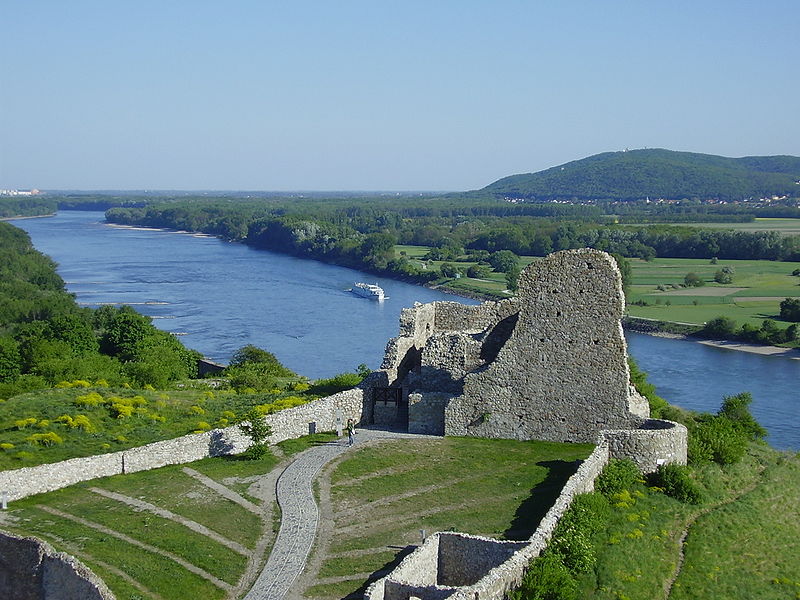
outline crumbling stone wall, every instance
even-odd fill
[[[642,420],[629,412],[629,375],[626,346],[620,321],[625,308],[619,271],[613,258],[602,252],[586,249],[560,252],[532,264],[520,274],[518,320],[496,358],[483,369],[465,375],[463,395],[451,400],[445,412],[445,434],[581,442],[593,441],[601,429],[637,427]]]
[[[445,434],[500,438],[592,442],[601,430],[637,428],[649,414],[646,405],[630,386],[626,346],[621,324],[624,307],[620,273],[612,256],[589,248],[555,253],[528,266],[521,274],[516,299],[468,306],[448,301],[416,306],[401,313],[400,336],[389,342],[382,369],[388,383],[425,398],[429,393],[451,394],[443,413]],[[421,421],[409,419],[409,432],[419,431]]]
[[[89,569],[74,557],[55,551],[49,544],[34,538],[20,537],[0,531],[0,598],[7,600],[114,600],[114,596],[103,582]]]

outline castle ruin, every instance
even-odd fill
[[[436,302],[402,310],[399,336],[389,341],[382,367],[366,381],[366,420],[377,425],[394,425],[414,433],[595,443],[601,430],[640,428],[649,415],[648,404],[630,385],[626,346],[621,323],[624,305],[621,277],[615,260],[605,252],[589,249],[558,252],[529,265],[521,274],[516,298],[470,306],[454,302]]]

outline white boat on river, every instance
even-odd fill
[[[350,290],[355,294],[367,298],[381,301],[385,299],[386,297],[383,289],[376,284],[359,283],[354,283],[354,287]]]

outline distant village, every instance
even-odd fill
[[[0,189],[0,196],[6,197],[7,196],[33,196],[43,194],[40,190],[34,188],[30,190],[4,189]]]

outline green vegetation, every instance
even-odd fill
[[[750,394],[744,393],[725,398],[717,415],[698,415],[672,409],[675,415],[690,427],[690,466],[663,465],[644,482],[632,461],[611,460],[595,482],[595,492],[578,496],[557,527],[550,544],[541,557],[534,559],[520,587],[510,595],[516,600],[561,598],[644,599],[659,597],[694,598],[714,597],[735,598],[789,598],[800,580],[800,566],[792,549],[796,547],[800,526],[793,515],[800,496],[800,455],[784,454],[769,449],[760,441],[765,432],[749,413]],[[758,541],[751,547],[748,541],[752,538]],[[685,552],[683,565],[678,559]]]
[[[607,152],[557,166],[540,172],[506,177],[482,189],[482,193],[503,197],[534,199],[541,201],[564,200],[597,200],[686,199],[699,198],[704,199],[739,200],[797,194],[796,183],[800,177],[800,158],[787,156],[733,158],[659,149],[646,149],[620,152]]]

